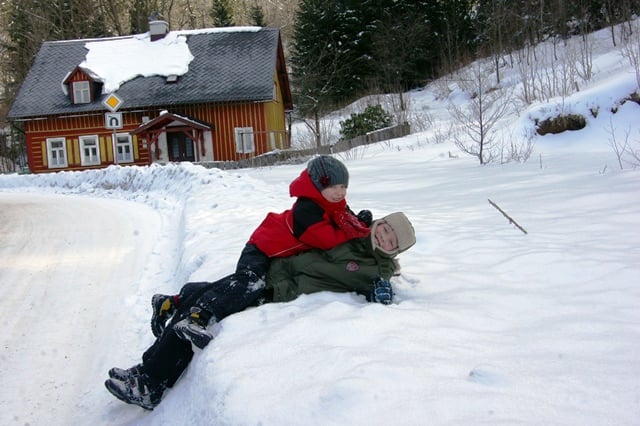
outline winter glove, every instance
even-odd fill
[[[372,214],[370,210],[362,210],[357,214],[357,218],[368,227],[370,227],[373,220]]]
[[[338,226],[346,234],[349,239],[367,237],[370,233],[370,229],[361,223],[358,218],[345,209],[345,210],[336,211],[331,214],[334,221]]]
[[[387,305],[391,304],[393,299],[393,292],[392,287],[390,282],[380,277],[376,277],[373,281],[374,286],[370,296],[370,301]]]

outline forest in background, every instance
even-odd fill
[[[320,117],[365,95],[379,93],[395,93],[399,99],[394,121],[402,122],[405,108],[402,93],[450,73],[479,58],[486,58],[494,67],[493,84],[500,84],[500,66],[516,66],[527,58],[510,58],[511,52],[527,46],[534,47],[538,42],[552,40],[559,45],[570,36],[581,35],[585,38],[584,49],[577,58],[583,74],[588,73],[588,33],[610,26],[613,46],[633,39],[631,25],[626,33],[615,34],[614,25],[632,20],[639,12],[638,0],[266,0],[5,0],[0,2],[0,157],[19,159],[24,153],[20,129],[6,122],[6,114],[43,41],[116,36],[147,32],[149,18],[154,12],[168,22],[171,30],[248,25],[276,27],[280,29],[290,72],[295,106],[294,119],[303,120],[314,135],[316,145],[323,144]],[[537,96],[532,90],[530,102]]]

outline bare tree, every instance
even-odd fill
[[[478,158],[480,164],[485,164],[495,159],[498,154],[495,150],[496,140],[496,135],[494,131],[494,126],[505,114],[511,101],[511,96],[503,90],[498,91],[493,85],[490,75],[492,71],[486,61],[478,60],[461,74],[458,84],[460,88],[470,99],[463,107],[451,101],[449,109],[456,121],[460,132],[453,135],[454,142],[461,151]]]
[[[622,53],[627,59],[634,70],[638,86],[640,89],[640,21],[637,19],[629,22],[629,26],[621,25],[622,37]]]
[[[108,29],[115,35],[124,35],[128,33],[128,27],[125,23],[124,18],[127,4],[126,0],[99,0],[97,5],[104,17],[106,22],[105,23]]]
[[[531,132],[520,138],[512,134],[506,139],[502,141],[501,147],[500,158],[500,163],[507,163],[513,161],[523,163],[529,159],[533,151],[535,144],[534,140],[535,132]]]
[[[620,169],[623,170],[623,158],[625,153],[629,151],[630,147],[629,139],[630,133],[630,129],[625,130],[625,136],[623,140],[619,140],[613,123],[613,119],[610,117],[610,122],[608,127],[606,129],[610,136],[609,140],[609,144],[613,150],[616,156]]]
[[[629,164],[634,168],[640,167],[640,137],[628,144],[627,152],[629,155],[629,160],[625,161]],[[626,137],[629,137],[628,133]]]

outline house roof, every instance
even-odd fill
[[[269,101],[273,99],[273,79],[276,74],[283,88],[285,109],[292,109],[288,79],[283,62],[282,47],[278,29],[268,28],[245,30],[239,29],[235,31],[189,31],[181,32],[186,38],[186,42],[193,57],[185,74],[179,76],[176,82],[168,84],[166,76],[157,75],[146,77],[139,76],[121,84],[115,93],[124,101],[122,110],[146,107],[158,107],[185,104],[227,102],[252,102]],[[68,76],[85,61],[88,51],[87,47],[88,39],[79,40],[44,42],[7,115],[9,119],[25,119],[43,116],[107,111],[102,101],[108,94],[102,94],[90,104],[72,104],[63,88],[63,83]],[[90,43],[113,40],[117,38],[92,39]]]

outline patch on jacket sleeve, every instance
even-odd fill
[[[360,268],[359,264],[357,262],[353,261],[349,261],[346,265],[346,270],[349,272],[357,272]]]

